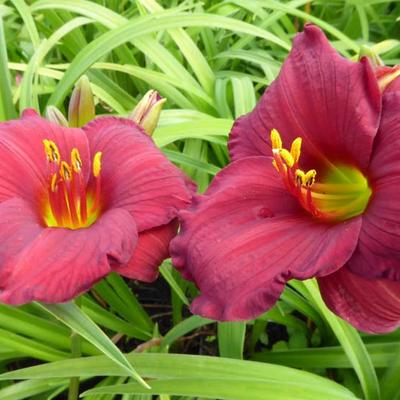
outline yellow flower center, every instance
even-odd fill
[[[101,181],[100,177],[102,152],[98,152],[94,155],[92,169],[95,182],[92,189],[88,191],[82,172],[83,163],[77,148],[71,150],[69,161],[61,160],[60,152],[55,142],[45,139],[43,143],[48,165],[48,176],[47,189],[42,206],[42,215],[45,225],[49,227],[59,227],[72,229],[76,229],[88,227],[94,223],[100,214],[101,210],[100,193],[101,195]]]
[[[363,213],[367,207],[372,191],[366,178],[358,169],[353,166],[342,164],[332,165],[324,175],[323,182],[316,182],[317,172],[315,169],[305,171],[300,168],[299,163],[301,153],[302,139],[299,137],[294,140],[291,146],[290,151],[284,148],[281,137],[278,131],[274,129],[271,132],[271,138],[273,158],[273,165],[281,176],[284,183],[289,192],[295,196],[299,201],[303,208],[316,217],[329,220],[346,220]]]

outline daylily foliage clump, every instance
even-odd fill
[[[253,111],[236,120],[230,135],[228,146],[232,162],[217,175],[204,195],[196,197],[191,207],[180,213],[182,223],[181,234],[171,242],[173,262],[185,277],[194,281],[202,293],[192,304],[192,312],[218,320],[245,320],[257,317],[275,304],[283,290],[286,282],[293,278],[302,280],[318,277],[323,298],[333,311],[360,329],[369,332],[387,332],[400,325],[400,94],[398,81],[390,79],[391,70],[376,70],[367,58],[352,62],[342,57],[332,48],[319,28],[309,25],[298,35],[277,79],[271,84]]]

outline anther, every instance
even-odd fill
[[[316,175],[317,173],[315,169],[311,169],[313,170],[310,170],[306,173],[304,178],[305,182],[305,186],[310,187],[314,184]]]
[[[46,155],[49,162],[53,162],[57,164],[58,166],[60,163],[60,153],[57,146],[54,142],[50,140],[45,139],[44,138],[43,143],[45,150]]]
[[[292,155],[295,164],[296,163],[299,161],[299,160],[301,152],[302,140],[302,138],[301,137],[297,137],[292,143],[290,151],[291,156]]]
[[[101,164],[102,152],[96,152],[93,158],[93,176],[97,178],[100,174],[101,168]]]
[[[290,152],[289,151],[285,149],[281,149],[279,152],[279,154],[284,161],[286,165],[290,168],[292,168],[294,164],[294,159]]]
[[[67,162],[63,161],[61,163],[60,170],[60,174],[64,181],[68,181],[71,180],[72,176],[72,170],[70,166]]]
[[[305,178],[306,174],[301,170],[300,169],[296,169],[295,174],[295,178],[297,186],[301,186],[305,185]]]
[[[282,141],[281,137],[279,133],[276,129],[272,129],[270,135],[270,137],[273,151],[274,149],[278,150],[282,149]]]
[[[73,148],[71,152],[71,165],[75,173],[80,173],[81,169],[82,169],[82,161],[79,152],[77,148]]]

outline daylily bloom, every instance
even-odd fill
[[[32,110],[26,110],[21,119],[0,123],[0,301],[11,304],[21,304],[36,300],[49,303],[66,301],[89,289],[93,284],[113,270],[124,276],[145,281],[153,281],[157,275],[157,267],[168,255],[168,246],[177,229],[176,217],[178,210],[190,204],[192,193],[191,185],[182,173],[157,149],[152,140],[143,130],[130,120],[111,117],[98,118],[81,128],[66,128],[43,119]]]
[[[236,120],[229,139],[229,148],[232,162],[218,174],[204,195],[196,197],[191,207],[180,213],[182,221],[181,233],[170,243],[173,262],[186,278],[194,280],[201,292],[190,307],[194,313],[218,320],[244,320],[254,318],[274,305],[288,280],[319,277],[323,297],[332,310],[362,330],[372,332],[387,332],[400,324],[400,91],[396,92],[397,80],[388,85],[382,96],[374,70],[366,58],[356,63],[343,58],[332,48],[319,28],[309,25],[295,39],[292,49],[278,77],[270,86],[252,112]]]

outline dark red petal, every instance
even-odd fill
[[[360,330],[369,333],[386,333],[393,330],[400,325],[400,283],[391,281],[386,279],[367,279],[351,272],[346,266],[332,274],[318,279],[321,293],[326,303],[331,310]]]
[[[270,131],[274,128],[280,131],[285,147],[289,148],[292,141],[299,136],[303,138],[303,146],[301,162],[304,169],[321,168],[329,161],[349,162],[363,168],[368,166],[373,141],[378,127],[381,104],[381,97],[374,74],[368,61],[352,62],[342,57],[333,49],[320,29],[315,26],[308,25],[301,34],[296,35],[292,50],[284,63],[279,76],[266,91],[254,110],[236,121],[231,133],[229,144],[230,153],[233,160],[249,156],[271,154]]]
[[[178,225],[176,220],[173,220],[172,222],[166,225],[141,232],[139,234],[138,242],[133,255],[128,264],[115,267],[114,270],[120,274],[126,277],[146,282],[153,282],[158,276],[158,268],[162,262],[164,260],[169,257],[169,244],[172,238],[176,235]]]
[[[95,283],[111,271],[110,263],[126,263],[130,258],[134,250],[137,239],[137,233],[135,223],[132,216],[124,209],[113,209],[105,213],[89,228],[74,230],[58,228],[47,228],[20,252],[13,260],[12,269],[8,269],[9,276],[0,294],[0,301],[10,304],[21,304],[33,301],[40,301],[48,303],[65,302],[87,290]]]
[[[0,291],[5,286],[14,266],[13,260],[20,252],[40,235],[44,229],[41,225],[37,215],[30,203],[18,198],[14,198],[0,203]]]
[[[368,175],[373,189],[373,196],[363,218],[358,245],[353,256],[348,263],[349,268],[359,275],[371,278],[385,278],[400,281],[400,92],[389,92],[384,94],[383,113],[380,129],[377,135],[372,158]]]
[[[180,213],[182,224],[180,234],[172,240],[170,249],[174,265],[187,278],[194,280],[202,293],[192,304],[192,311],[205,317],[221,320],[244,320],[256,317],[273,305],[279,296],[287,280],[292,278],[305,279],[330,273],[343,266],[351,255],[356,244],[360,225],[359,218],[334,225],[319,222],[304,211],[283,186],[278,175],[271,165],[271,160],[265,157],[249,157],[232,163],[217,175],[206,194],[198,197],[191,208]]]
[[[70,162],[70,151],[75,147],[79,150],[84,165],[89,165],[89,154],[87,141],[85,133],[80,129],[65,128],[50,122],[40,117],[32,110],[26,110],[21,119],[0,123],[0,201],[14,197],[21,197],[30,201],[38,199],[43,193],[49,174],[43,140],[48,139],[54,141],[58,146],[62,159]],[[86,173],[91,170],[86,168]]]
[[[103,151],[101,176],[102,182],[102,192],[106,194],[105,201],[108,207],[115,207],[127,209],[134,216],[139,232],[168,223],[175,218],[179,209],[186,207],[190,204],[192,192],[183,173],[170,162],[153,143],[152,139],[145,134],[135,123],[129,120],[110,117],[96,119],[84,127],[89,139],[92,154],[98,151]]]

